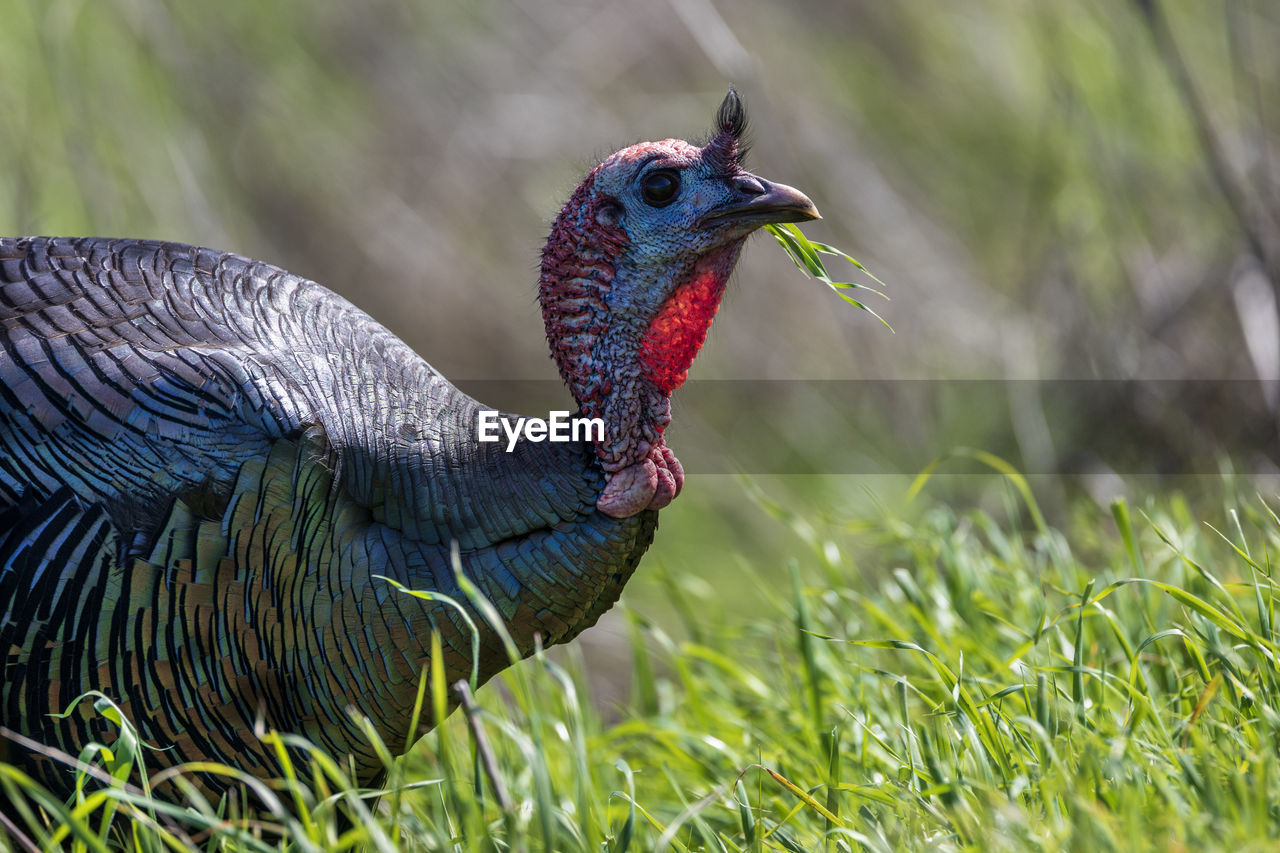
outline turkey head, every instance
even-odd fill
[[[596,455],[608,478],[596,508],[619,519],[668,505],[683,486],[683,470],[663,438],[670,419],[670,394],[683,383],[718,308],[724,289],[746,238],[762,225],[820,218],[811,200],[794,188],[763,179],[743,169],[745,110],[732,88],[718,110],[713,136],[701,147],[676,139],[639,143],[614,153],[588,174],[559,213],[543,253],[539,296],[552,355],[585,417],[601,417],[605,425],[604,439],[596,442]]]

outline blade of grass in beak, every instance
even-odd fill
[[[853,306],[871,314],[892,332],[893,328],[885,319],[867,305],[843,291],[853,289],[867,290],[888,300],[887,295],[877,289],[861,283],[836,281],[832,279],[819,255],[824,254],[845,258],[883,288],[884,284],[855,259],[829,244],[811,242],[793,222],[781,225],[765,225],[765,229],[781,244],[795,266],[807,275],[822,282],[832,289],[840,298]]]

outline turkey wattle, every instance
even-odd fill
[[[552,354],[584,415],[604,419],[604,439],[594,443],[480,443],[476,435],[481,404],[458,391],[394,335],[332,292],[268,264],[182,244],[130,240],[31,238],[0,240],[0,715],[0,725],[75,755],[91,740],[112,740],[111,727],[84,702],[68,717],[54,717],[85,691],[99,690],[117,700],[148,742],[167,749],[147,754],[149,764],[213,759],[267,777],[280,771],[272,752],[254,734],[264,728],[301,733],[337,756],[350,756],[362,780],[375,779],[384,766],[346,709],[368,714],[386,744],[403,744],[433,630],[440,632],[449,680],[470,674],[473,635],[451,607],[399,594],[378,574],[463,601],[449,556],[455,542],[464,572],[500,611],[521,653],[575,637],[613,604],[653,537],[659,510],[681,490],[683,471],[663,440],[671,392],[681,384],[707,332],[743,242],[760,225],[817,218],[813,204],[798,191],[751,175],[740,167],[741,104],[730,91],[706,146],[675,140],[637,144],[615,153],[590,172],[560,213],[543,254],[539,296]],[[71,769],[0,740],[0,759],[22,763],[57,790],[71,785]],[[496,632],[482,626],[480,676],[487,679],[509,663]]]

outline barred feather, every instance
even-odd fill
[[[111,741],[110,727],[83,705],[67,719],[53,717],[86,690],[97,689],[119,701],[164,764],[208,758],[271,776],[279,769],[254,732],[272,728],[301,733],[338,756],[350,755],[364,782],[375,779],[383,767],[346,710],[353,706],[369,716],[387,744],[402,744],[433,629],[441,632],[449,680],[470,674],[471,640],[464,622],[449,608],[394,592],[377,574],[464,600],[449,561],[450,542],[459,543],[464,571],[499,608],[522,652],[577,635],[613,603],[653,536],[655,512],[617,521],[594,511],[603,476],[588,445],[524,443],[512,453],[474,441],[479,403],[460,393],[392,334],[335,294],[275,267],[207,249],[151,241],[0,239],[0,651],[0,724],[75,755],[91,739]],[[65,791],[68,770],[10,745],[7,753]],[[487,627],[480,636],[485,679],[508,663],[499,639]]]

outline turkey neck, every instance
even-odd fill
[[[592,195],[592,175],[588,177],[560,213],[544,249],[539,294],[551,354],[584,416],[603,418],[606,436],[594,448],[603,470],[612,474],[646,459],[653,448],[663,445],[663,433],[670,422],[670,394],[686,380],[687,372],[704,341],[745,238],[730,242],[710,253],[653,269],[631,253],[627,233],[609,219],[608,197]]]

